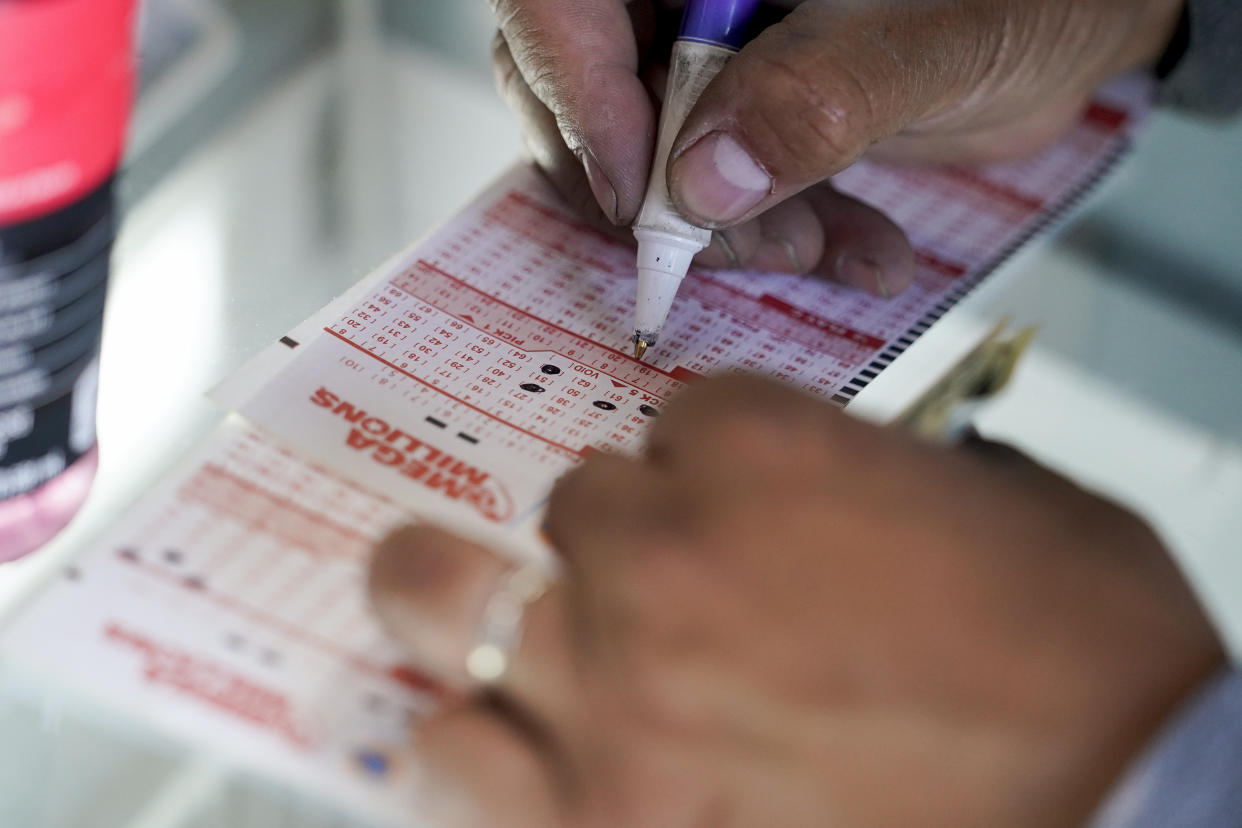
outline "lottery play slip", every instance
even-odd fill
[[[195,452],[27,608],[0,638],[0,657],[79,688],[100,704],[308,796],[321,797],[379,824],[418,824],[409,789],[418,764],[405,748],[407,728],[436,704],[438,690],[409,667],[369,614],[363,590],[369,545],[402,521],[430,520],[492,539],[515,554],[539,554],[537,531],[543,502],[555,479],[592,450],[634,451],[676,391],[709,373],[738,369],[770,375],[830,402],[844,406],[956,301],[1090,188],[1128,145],[1146,98],[1143,88],[1122,85],[1103,94],[1066,138],[1033,161],[987,168],[892,169],[861,162],[838,177],[835,184],[891,215],[909,234],[917,251],[918,277],[913,288],[889,302],[810,277],[694,270],[684,282],[660,342],[641,364],[630,357],[635,251],[584,226],[535,171],[517,166],[460,213],[260,354],[214,395],[233,412]]]

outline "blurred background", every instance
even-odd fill
[[[148,488],[219,421],[223,412],[203,395],[255,353],[457,209],[521,155],[521,136],[493,90],[489,60],[490,10],[483,0],[141,0],[140,88],[119,189],[124,221],[114,256],[101,369],[99,420],[102,461],[90,499],[69,529],[36,555],[0,569],[0,627],[36,589]],[[70,687],[63,695],[0,666],[0,827],[5,828],[311,828],[365,824],[232,771],[208,757],[80,707]]]
[[[101,468],[88,505],[67,532],[40,554],[0,570],[0,626],[27,597],[211,429],[222,413],[202,395],[264,346],[446,217],[522,154],[517,126],[493,91],[488,51],[493,26],[485,0],[144,0],[141,32],[141,88],[121,187],[126,221],[118,244],[105,333],[100,400]],[[1029,272],[986,308],[1019,307],[1045,321],[1025,386],[989,414],[991,427],[1045,461],[1145,511],[1173,544],[1218,617],[1242,631],[1242,525],[1229,519],[1242,497],[1242,126],[1208,125],[1163,112],[1155,117],[1132,159],[1057,241],[1017,264]],[[233,773],[206,757],[121,723],[104,721],[0,669],[0,825],[4,828],[230,828],[356,825],[347,816]],[[931,335],[875,384],[873,400],[907,379],[934,343]],[[858,409],[883,409],[863,394]]]

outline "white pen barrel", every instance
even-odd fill
[[[689,41],[677,41],[672,50],[670,72],[660,122],[656,151],[644,201],[634,225],[635,230],[646,229],[675,235],[688,241],[697,242],[700,250],[710,242],[711,232],[687,222],[672,205],[667,186],[667,168],[671,147],[687,117],[702,92],[734,53],[727,48]]]
[[[702,248],[694,241],[686,240],[675,235],[652,230],[636,229],[635,234],[638,240],[638,274],[635,313],[635,334],[651,342],[662,327],[670,310],[679,285],[689,267],[694,255]]]
[[[669,197],[666,172],[671,147],[689,112],[706,86],[733,54],[732,50],[697,42],[679,41],[674,46],[669,78],[651,174],[645,199],[634,226],[634,233],[639,243],[635,330],[636,339],[649,344],[654,342],[671,308],[679,283],[688,270],[694,255],[707,246],[711,239],[711,232],[688,222],[679,214]]]

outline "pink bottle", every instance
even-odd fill
[[[69,523],[87,496],[96,468],[95,406],[99,348],[111,246],[115,231],[112,185],[119,162],[132,93],[133,0],[0,0],[0,562],[17,558],[41,546]]]

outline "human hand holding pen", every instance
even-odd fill
[[[1003,447],[979,443],[954,451],[861,421],[779,384],[748,376],[697,383],[666,408],[640,457],[595,454],[558,483],[544,524],[562,565],[563,577],[526,609],[525,635],[500,683],[484,691],[467,676],[467,652],[508,565],[487,550],[429,527],[401,530],[380,546],[369,579],[376,605],[417,666],[464,693],[415,732],[423,775],[419,812],[437,827],[576,828],[909,825],[1081,825],[1128,762],[1183,698],[1224,662],[1221,645],[1172,561],[1143,522]]]
[[[1093,0],[870,2],[859,0],[806,0],[747,44],[707,89],[682,130],[668,169],[671,193],[684,215],[699,225],[721,229],[698,261],[707,265],[819,274],[887,297],[906,288],[914,277],[913,257],[904,236],[885,216],[833,190],[828,179],[865,152],[887,159],[920,162],[969,162],[1021,157],[1043,146],[1071,124],[1095,87],[1114,75],[1155,61],[1175,28],[1182,0]],[[599,223],[630,224],[642,203],[654,141],[657,98],[663,87],[662,66],[677,19],[649,0],[493,0],[501,26],[494,55],[501,89],[523,121],[534,157],[568,198]]]

